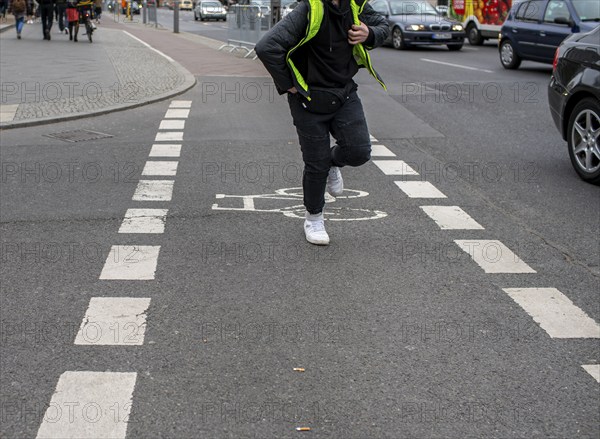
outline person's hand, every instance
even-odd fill
[[[365,42],[369,35],[369,29],[367,25],[361,22],[359,26],[353,24],[352,27],[348,32],[348,40],[349,44],[354,45]]]
[[[286,91],[292,94],[296,94],[298,92],[296,88],[297,87],[293,87],[289,89]]]

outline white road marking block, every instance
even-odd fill
[[[531,268],[506,246],[498,240],[455,240],[454,242],[464,251],[487,273],[537,273]]]
[[[159,130],[181,130],[185,129],[185,120],[162,120],[159,126]]]
[[[178,163],[177,161],[147,161],[141,174],[144,176],[175,176],[177,171]]]
[[[152,148],[149,155],[151,157],[179,157],[181,150],[181,144],[153,144]]]
[[[40,439],[121,439],[126,437],[128,419],[131,411],[133,393],[137,376],[136,372],[111,372],[67,371],[61,375],[36,437]]]
[[[173,180],[140,180],[132,199],[135,201],[171,201],[174,183]]]
[[[155,141],[183,141],[183,132],[179,131],[172,131],[170,132],[159,132],[156,134]]]
[[[190,110],[188,109],[168,109],[164,117],[167,118],[176,118],[185,119],[189,117]]]
[[[415,170],[402,160],[374,160],[373,163],[386,175],[420,175]]]
[[[190,100],[174,100],[170,102],[169,108],[191,108],[192,101]]]
[[[90,301],[87,311],[74,341],[74,345],[143,345],[146,326],[146,312],[150,304],[150,298],[108,297],[93,297]]]
[[[377,140],[374,136],[370,135],[370,141],[373,142],[377,142]]]
[[[154,280],[160,248],[160,246],[127,246],[113,245],[102,270],[99,279],[104,280]]]
[[[413,198],[448,198],[432,184],[426,181],[395,181],[395,183],[408,197]]]
[[[464,211],[459,206],[419,206],[430,218],[434,220],[441,229],[446,230],[477,230],[475,229],[483,230],[484,228],[474,220]]]
[[[595,364],[591,365],[582,365],[583,368],[599,383],[600,383],[600,364]]]
[[[373,157],[395,157],[396,155],[384,145],[376,144],[374,144],[370,147],[372,148],[371,155]]]
[[[565,295],[555,288],[504,288],[503,290],[518,304],[553,338],[600,338],[600,326],[582,310],[578,307]]]
[[[148,234],[159,234],[164,233],[166,218],[169,209],[132,209],[127,210],[123,221],[118,232],[119,233],[125,233],[129,234],[133,233]]]

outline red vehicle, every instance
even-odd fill
[[[521,0],[450,0],[450,5],[449,15],[454,18],[462,22],[465,29],[468,41],[472,45],[481,45],[486,39],[497,39],[500,31],[501,26],[506,18],[513,3],[517,3]]]

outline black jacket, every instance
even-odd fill
[[[298,6],[271,29],[257,44],[255,49],[258,56],[272,77],[279,93],[282,94],[294,86],[291,72],[286,62],[286,54],[293,48],[305,37],[307,31],[309,6],[307,0],[302,0]],[[369,27],[370,33],[368,41],[372,46],[365,46],[366,50],[381,46],[389,34],[389,27],[384,17],[372,9],[367,3],[358,18]],[[360,4],[363,0],[354,0]],[[324,15],[323,22],[328,18]]]

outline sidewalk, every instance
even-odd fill
[[[192,34],[175,34],[171,31],[138,23],[119,23],[109,14],[105,14],[103,22],[94,33],[94,41],[90,45],[81,26],[77,44],[69,40],[68,35],[59,32],[57,24],[53,25],[51,42],[42,39],[41,23],[26,24],[22,33],[22,39],[17,41],[14,26],[0,32],[0,79],[0,125],[2,129],[34,125],[91,116],[130,108],[169,98],[186,91],[196,84],[196,76],[245,76],[268,77],[259,61],[239,58],[232,54],[217,51],[220,42]]]

